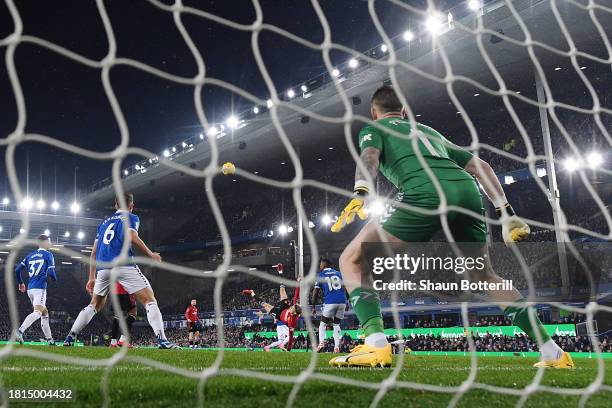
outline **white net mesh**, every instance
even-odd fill
[[[0,42],[18,114],[14,131],[0,141],[6,148],[5,161],[12,193],[18,203],[25,198],[17,177],[14,160],[16,147],[27,142],[45,144],[96,160],[111,160],[113,164],[113,186],[118,196],[123,191],[122,163],[128,155],[139,155],[192,177],[205,179],[206,193],[223,241],[224,261],[206,278],[215,279],[214,302],[216,312],[222,311],[222,290],[225,279],[232,273],[240,273],[293,287],[297,285],[295,281],[276,277],[233,264],[230,236],[212,187],[213,178],[220,174],[218,143],[202,105],[204,85],[218,86],[262,107],[268,103],[230,83],[207,76],[205,59],[182,22],[186,15],[250,34],[253,54],[271,97],[269,117],[295,171],[293,180],[284,182],[256,175],[238,168],[237,175],[252,183],[290,190],[299,218],[308,219],[302,201],[302,188],[310,187],[350,197],[352,192],[304,177],[300,160],[278,112],[281,108],[325,123],[342,124],[349,152],[360,167],[359,155],[354,145],[351,124],[357,122],[372,123],[369,118],[356,114],[342,78],[332,63],[331,52],[343,52],[368,65],[366,69],[375,73],[376,81],[388,79],[397,90],[405,89],[403,80],[398,79],[398,72],[408,73],[412,79],[442,86],[470,135],[469,149],[475,152],[486,152],[525,165],[558,214],[557,224],[534,219],[527,222],[534,227],[556,231],[559,237],[566,237],[571,231],[608,241],[612,235],[569,223],[539,174],[538,163],[546,162],[550,171],[552,152],[538,155],[533,146],[537,132],[527,128],[516,108],[518,102],[542,110],[550,119],[559,138],[576,158],[587,160],[585,148],[576,141],[559,112],[573,112],[591,118],[602,150],[609,150],[612,145],[608,122],[612,111],[601,99],[600,87],[609,87],[610,82],[593,84],[582,68],[585,61],[610,68],[612,64],[612,49],[609,38],[612,9],[606,1],[584,1],[500,2],[484,5],[469,1],[470,12],[464,16],[439,14],[430,0],[424,9],[400,1],[390,0],[397,7],[428,23],[431,32],[420,33],[432,39],[433,53],[438,64],[434,72],[424,69],[418,63],[398,57],[398,43],[389,37],[377,14],[374,0],[368,2],[370,17],[385,45],[384,56],[363,53],[332,41],[329,22],[318,1],[312,0],[312,6],[324,34],[323,42],[313,43],[276,26],[265,23],[259,1],[251,2],[257,18],[251,24],[243,24],[185,5],[179,0],[171,4],[150,0],[149,4],[171,16],[197,67],[194,77],[181,77],[132,59],[118,57],[113,25],[103,0],[95,1],[108,44],[105,58],[94,60],[41,38],[24,34],[22,18],[14,1],[6,0],[15,30]],[[26,102],[15,61],[16,50],[25,43],[36,46],[98,71],[102,85],[121,135],[121,143],[108,153],[87,150],[42,134],[26,133]],[[308,365],[296,376],[272,375],[261,371],[221,367],[225,352],[220,348],[213,364],[201,371],[192,371],[145,358],[130,356],[125,348],[108,359],[96,360],[49,353],[31,348],[19,348],[9,345],[0,349],[0,362],[12,356],[25,356],[48,361],[107,368],[101,384],[105,402],[110,403],[109,374],[120,361],[132,361],[177,375],[201,380],[198,389],[200,406],[205,404],[204,385],[212,377],[228,375],[295,384],[285,404],[292,406],[305,381],[315,379],[377,391],[370,405],[376,407],[391,389],[410,389],[454,395],[448,405],[457,406],[466,392],[477,389],[520,397],[517,404],[522,406],[533,393],[540,391],[579,396],[583,406],[593,393],[601,390],[612,391],[612,387],[604,383],[604,365],[600,357],[596,378],[585,388],[558,388],[542,385],[543,370],[538,370],[526,388],[511,388],[491,385],[477,380],[478,363],[473,339],[468,337],[472,358],[469,374],[459,386],[436,385],[401,380],[400,375],[405,366],[404,356],[400,355],[395,366],[382,382],[368,382],[317,370],[317,356],[314,352]],[[110,77],[110,71],[117,66],[127,66],[168,81],[192,87],[194,104],[199,120],[208,137],[212,158],[205,170],[198,170],[130,145],[130,134]],[[261,32],[271,32],[310,49],[320,52],[334,90],[341,99],[343,115],[330,117],[281,98],[262,56]],[[525,155],[512,153],[479,134],[456,90],[465,86],[501,101],[525,147]],[[536,75],[541,83],[540,98],[517,93],[507,82],[511,81],[493,58],[490,43],[504,42],[510,51],[527,53],[521,61],[528,75]],[[572,87],[578,84],[559,84],[549,78],[548,68],[553,57],[561,58],[586,90],[587,107],[555,100],[555,93],[565,86]],[[464,75],[460,60],[446,45],[451,41],[466,41],[476,48],[484,63],[476,75]],[[608,209],[588,178],[588,169],[578,168],[577,174],[600,212],[609,232],[612,222]],[[14,268],[18,251],[33,242],[24,238],[30,227],[30,216],[24,211],[21,223],[26,232],[13,239],[6,265],[7,272]],[[549,10],[558,28],[558,33],[544,35],[529,15],[536,8]],[[19,327],[13,273],[4,273],[12,328]],[[149,259],[137,258],[136,262],[187,276],[202,277],[201,271],[167,263],[155,266]],[[586,315],[587,325],[598,311],[612,312],[610,308],[591,302],[583,308],[564,306],[567,310]],[[319,252],[313,232],[304,224],[303,231],[312,259],[318,259]],[[301,286],[305,289],[314,283],[317,264],[311,262]],[[410,120],[419,120],[406,94],[401,96]],[[506,29],[487,25],[501,14],[507,17]],[[443,198],[436,213],[444,217],[450,210],[465,211],[459,208],[450,208]],[[306,327],[315,343],[311,315],[305,307]],[[463,303],[460,311],[467,331],[469,303]],[[223,323],[219,320],[216,328],[220,347],[224,345]],[[598,341],[591,329],[589,336],[599,358]],[[127,240],[122,255],[117,264],[127,261]],[[590,51],[593,42],[599,43],[599,56]],[[580,30],[589,31],[595,37],[583,39]],[[612,175],[610,169],[600,168],[600,175]],[[400,328],[397,310],[393,310],[395,325]],[[303,289],[301,302],[307,304],[307,291]],[[486,217],[490,224],[499,225],[501,221]],[[447,224],[443,223],[446,236],[452,240]],[[60,249],[67,257],[76,254],[66,249]],[[118,300],[112,295],[113,304],[118,308]],[[4,388],[3,405],[8,402]],[[581,26],[574,30],[578,18]]]

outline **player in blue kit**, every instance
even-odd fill
[[[80,312],[64,342],[64,346],[72,346],[77,335],[104,306],[109,292],[111,280],[111,269],[107,266],[97,266],[96,263],[110,263],[117,259],[120,255],[124,240],[128,238],[140,251],[157,262],[161,262],[161,254],[151,251],[138,235],[140,222],[139,217],[132,213],[134,206],[134,196],[128,192],[124,196],[127,206],[128,212],[121,211],[118,200],[115,201],[116,212],[102,221],[100,225],[94,242],[90,260],[89,279],[86,286],[87,291],[93,294],[91,303]],[[159,349],[176,349],[180,347],[168,341],[165,335],[163,319],[155,298],[154,293],[148,280],[133,261],[133,248],[129,245],[128,260],[125,264],[117,267],[117,280],[130,295],[134,295],[138,301],[145,305],[148,321],[158,340]],[[124,222],[129,222],[128,229],[129,237],[124,233]]]
[[[312,295],[312,304],[315,305],[322,292],[323,296],[323,309],[319,329],[319,340],[318,351],[322,351],[328,325],[333,325],[334,352],[339,353],[341,335],[340,322],[344,315],[347,301],[346,292],[342,280],[342,276],[340,272],[332,268],[332,265],[329,259],[321,259],[320,264],[320,271]]]
[[[55,345],[51,332],[49,321],[49,314],[46,306],[47,278],[51,278],[54,282],[57,280],[55,268],[54,256],[49,250],[51,243],[47,235],[39,235],[38,240],[39,248],[26,256],[17,266],[15,272],[19,292],[26,293],[26,287],[21,275],[23,269],[27,270],[29,278],[27,288],[27,293],[33,307],[33,312],[26,317],[16,333],[17,340],[23,344],[23,336],[25,332],[36,320],[41,319],[41,327],[47,342],[51,345]]]

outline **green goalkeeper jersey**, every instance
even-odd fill
[[[359,133],[359,144],[361,151],[367,147],[373,147],[381,150],[379,169],[383,175],[401,191],[408,192],[414,188],[431,182],[413,148],[413,142],[407,138],[400,138],[371,125],[365,125]],[[461,180],[473,180],[472,176],[463,169],[472,157],[471,153],[451,143],[435,130],[418,122],[415,127],[422,133],[417,136],[417,145],[424,159],[438,180],[456,181]],[[376,123],[383,127],[391,129],[400,134],[408,136],[411,130],[411,122],[398,116],[380,119]]]

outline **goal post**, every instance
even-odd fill
[[[542,134],[544,151],[546,158],[546,172],[548,180],[548,187],[547,196],[552,210],[555,235],[558,246],[558,256],[561,279],[562,293],[565,297],[569,294],[570,288],[567,260],[567,255],[565,245],[569,241],[567,231],[567,223],[560,206],[560,191],[558,185],[555,164],[555,159],[552,146],[547,110],[542,106],[546,106],[546,98],[540,75],[534,68],[534,76],[538,102],[540,103],[539,112]]]

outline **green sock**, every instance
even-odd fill
[[[378,292],[373,289],[357,288],[351,292],[349,298],[351,304],[360,323],[365,336],[375,333],[384,333],[384,326],[381,313],[380,302]]]
[[[537,315],[535,313],[535,328],[531,323],[528,312],[529,307],[525,306],[509,306],[504,310],[504,314],[514,320],[513,323],[526,333],[534,342],[537,341],[536,330],[539,331],[543,344],[544,343],[551,339]]]

